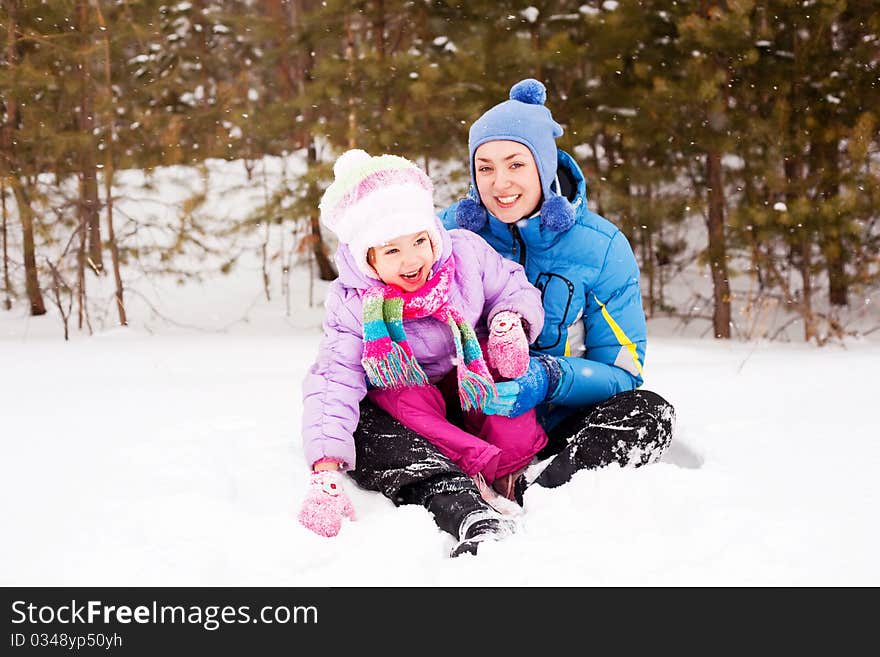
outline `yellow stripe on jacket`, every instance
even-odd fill
[[[633,360],[638,373],[643,376],[642,366],[639,359],[636,345],[631,341],[621,327],[620,327],[607,310],[605,305],[594,295],[594,297],[601,309],[602,315],[612,330],[619,344],[628,350]]]

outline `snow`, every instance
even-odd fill
[[[580,6],[578,10],[581,14],[590,16],[594,16],[600,14],[600,10],[590,5],[585,4]]]
[[[602,112],[621,115],[627,117],[634,117],[638,115],[638,111],[636,108],[620,107],[610,107],[603,105],[597,106],[597,111]]]
[[[799,346],[729,344],[653,338],[645,377],[677,407],[678,432],[665,460],[636,470],[615,467],[580,474],[564,488],[528,490],[521,532],[502,543],[486,545],[478,558],[447,559],[453,539],[439,531],[421,507],[396,508],[382,496],[347,486],[360,518],[331,540],[316,536],[299,526],[294,518],[308,478],[298,438],[300,382],[317,346],[316,331],[243,335],[154,335],[118,330],[71,343],[44,339],[0,341],[0,359],[8,368],[0,389],[4,401],[2,487],[4,532],[2,585],[261,585],[330,586],[353,585],[878,585],[880,578],[877,516],[880,451],[868,382],[880,359],[880,346],[821,349]]]
[[[359,518],[331,540],[311,534],[295,518],[309,478],[300,443],[301,382],[318,349],[325,283],[310,285],[301,265],[293,274],[288,313],[277,270],[272,270],[272,301],[265,301],[256,249],[227,276],[208,276],[201,283],[150,280],[150,306],[133,294],[130,300],[131,327],[114,329],[109,310],[93,337],[74,330],[71,342],[63,342],[58,317],[28,318],[22,305],[0,313],[0,402],[2,527],[0,586],[67,586],[373,586],[880,585],[880,529],[878,525],[880,451],[872,383],[880,361],[879,333],[824,347],[776,342],[726,342],[679,336],[665,322],[650,323],[645,387],[666,397],[677,409],[677,430],[669,452],[660,462],[636,470],[616,467],[581,473],[561,489],[528,489],[519,533],[501,543],[484,545],[478,557],[447,558],[452,542],[421,507],[396,507],[381,495],[346,484]],[[151,205],[144,196],[129,202],[129,212],[172,214],[167,208],[184,198],[182,167],[154,173],[155,194],[167,204]],[[215,190],[206,207],[226,218],[245,215],[249,194]],[[120,181],[138,179],[137,172],[121,172]]]
[[[538,9],[533,6],[528,6],[519,13],[530,23],[535,23],[540,13]]]

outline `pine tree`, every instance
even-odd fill
[[[848,284],[854,274],[847,273],[848,259],[863,260],[860,254],[869,237],[863,234],[858,220],[866,214],[852,201],[860,195],[851,173],[858,171],[863,152],[856,148],[856,160],[847,159],[854,151],[843,147],[858,133],[863,146],[872,140],[862,130],[870,124],[870,99],[877,97],[867,70],[873,55],[859,45],[871,42],[870,13],[862,2],[845,3],[832,0],[804,5],[771,0],[757,4],[753,21],[760,58],[748,74],[748,84],[739,97],[757,119],[740,132],[746,172],[742,203],[732,219],[750,244],[760,285],[777,288],[785,304],[799,313],[804,325],[804,339],[827,340],[828,332],[841,333],[833,313],[823,313],[817,303],[822,269],[827,272],[829,302],[840,305],[846,302]],[[793,267],[799,275],[800,287],[791,284],[789,272]]]
[[[730,339],[732,323],[728,244],[728,234],[725,226],[728,202],[723,164],[724,155],[733,152],[735,139],[731,124],[735,122],[732,102],[743,72],[755,58],[750,26],[752,3],[747,0],[702,0],[687,7],[677,6],[674,11],[678,36],[676,43],[677,54],[668,97],[676,111],[672,126],[683,160],[691,164],[689,173],[696,187],[695,205],[704,204],[708,240],[705,257],[711,273],[713,293],[713,330],[716,338]]]
[[[580,151],[587,154],[584,165],[590,197],[597,210],[619,224],[632,243],[647,283],[645,305],[649,316],[666,306],[663,293],[664,271],[672,262],[672,256],[683,248],[675,234],[685,218],[686,198],[677,190],[678,151],[669,126],[675,119],[666,100],[665,81],[668,65],[675,62],[675,25],[664,8],[667,3],[632,2],[616,5],[575,3],[555,23],[562,26],[546,41],[545,70],[565,103],[554,115],[569,126],[563,143],[586,146]]]

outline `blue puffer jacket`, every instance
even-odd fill
[[[576,221],[568,231],[556,232],[542,228],[539,214],[509,225],[491,215],[479,234],[500,254],[523,265],[529,281],[541,291],[545,313],[544,329],[532,346],[533,352],[556,356],[562,371],[559,382],[538,411],[546,427],[550,428],[577,407],[599,403],[615,394],[641,386],[646,346],[646,325],[639,284],[639,268],[626,237],[610,222],[588,209],[584,177],[573,157],[560,150],[558,170],[563,192],[575,207]],[[440,214],[446,228],[456,227],[456,202]]]

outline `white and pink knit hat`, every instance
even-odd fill
[[[433,203],[433,187],[431,181],[421,169],[407,159],[393,155],[371,156],[363,150],[353,149],[342,154],[334,164],[335,179],[325,192],[319,204],[322,222],[338,236],[340,242],[347,244],[359,269],[369,277],[379,278],[367,261],[367,250],[404,235],[427,231],[434,250],[435,260],[441,255],[442,245]]]

